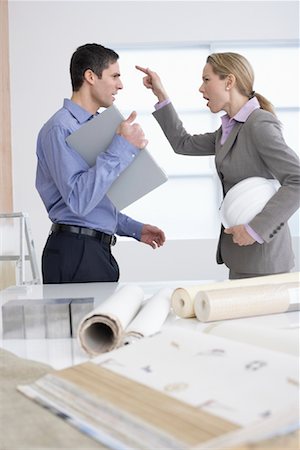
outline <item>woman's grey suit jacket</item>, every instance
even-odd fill
[[[277,192],[269,201],[264,208],[249,224],[264,240],[263,244],[255,243],[248,246],[240,246],[232,242],[232,236],[224,233],[222,226],[217,253],[217,260],[219,264],[223,263],[235,272],[249,274],[270,274],[290,271],[294,265],[294,255],[292,249],[290,232],[287,221],[299,207],[300,199],[300,168],[299,159],[295,152],[288,147],[283,139],[279,121],[270,113],[261,109],[254,110],[244,123],[237,123],[224,144],[220,143],[222,132],[220,127],[217,131],[200,135],[191,135],[186,132],[172,104],[171,103],[152,113],[155,117],[175,152],[181,154],[194,156],[201,155],[215,155],[215,164],[225,195],[230,188],[240,181],[249,177],[263,177],[269,179],[276,179],[280,182],[281,186]]]

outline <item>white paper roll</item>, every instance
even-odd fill
[[[191,286],[184,288],[180,287],[175,289],[172,294],[171,301],[171,306],[177,316],[184,318],[188,318],[195,317],[194,306],[194,298],[197,293],[201,288],[201,286]]]
[[[100,305],[84,317],[81,322],[78,329],[78,336],[81,347],[90,355],[95,356],[112,350],[120,345],[124,330],[136,314],[141,306],[144,296],[144,291],[138,286],[132,285],[128,285],[119,289]]]
[[[168,288],[160,289],[155,295],[146,300],[144,304],[133,320],[127,326],[123,340],[123,345],[129,344],[142,337],[150,336],[156,333],[160,330],[168,315],[170,310],[170,306],[172,289]]]
[[[171,299],[171,305],[176,315],[183,318],[195,317],[196,315],[194,308],[194,302],[196,295],[199,291],[204,291],[240,287],[253,286],[257,286],[265,284],[297,283],[299,284],[300,276],[299,272],[294,272],[290,273],[286,273],[241,279],[220,281],[207,284],[189,286],[185,287],[179,287],[174,290]]]
[[[203,322],[237,318],[284,312],[288,310],[290,300],[289,293],[289,288],[292,284],[271,284],[269,285],[250,286],[204,291],[200,291],[196,294],[194,305],[196,317]]]

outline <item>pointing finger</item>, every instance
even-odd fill
[[[144,68],[140,66],[136,65],[136,67],[135,65],[136,69],[148,75],[149,75],[149,70],[148,68]]]

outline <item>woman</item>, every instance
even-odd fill
[[[299,207],[300,191],[300,170],[299,159],[294,151],[288,147],[283,138],[279,122],[269,101],[253,90],[254,74],[252,68],[247,59],[237,53],[212,53],[207,59],[202,75],[203,81],[199,89],[207,103],[208,108],[214,113],[225,111],[220,128],[214,132],[197,135],[191,135],[186,132],[177,114],[157,73],[147,68],[135,67],[147,75],[142,79],[145,87],[152,90],[158,99],[156,110],[153,114],[176,153],[187,155],[215,155],[215,164],[225,195],[230,188],[242,180],[251,177],[260,177],[278,180],[281,186],[274,196],[270,199],[262,211],[253,218],[249,224],[241,224],[226,229],[222,227],[217,252],[217,262],[226,264],[229,269],[229,278],[234,279],[288,272],[294,267],[294,260],[290,233],[287,221]]]

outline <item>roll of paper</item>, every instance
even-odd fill
[[[259,286],[265,284],[299,283],[300,277],[299,272],[291,272],[293,273],[288,273],[241,279],[220,281],[207,284],[203,284],[177,288],[173,291],[171,299],[171,306],[177,316],[185,318],[195,317],[194,303],[196,294],[200,291],[204,291],[239,287],[254,286]]]
[[[226,287],[226,283],[230,283],[228,280],[223,282],[217,283],[213,283],[197,285],[192,285],[184,288],[182,287],[176,288],[173,292],[171,298],[171,304],[172,308],[176,315],[183,318],[190,318],[195,317],[194,302],[196,294],[201,290],[217,289],[219,284],[222,283],[223,286]]]
[[[197,293],[201,288],[201,286],[191,286],[184,288],[180,287],[175,289],[172,294],[171,301],[171,306],[177,316],[184,318],[188,318],[195,317],[194,306],[194,298]]]
[[[100,305],[84,317],[81,322],[78,329],[78,336],[81,347],[91,356],[95,356],[112,350],[120,345],[124,330],[137,313],[141,306],[144,296],[144,292],[139,286],[131,285],[126,285],[118,290]]]
[[[160,290],[154,295],[147,300],[145,302],[135,317],[126,328],[124,337],[122,343],[125,345],[129,344],[140,338],[152,335],[159,332],[169,313],[171,299],[172,289],[168,288],[165,288]]]
[[[286,312],[289,308],[290,300],[289,287],[293,286],[290,284],[267,284],[269,285],[250,286],[203,291],[199,291],[196,295],[194,305],[196,317],[203,322],[213,321],[269,314]]]

